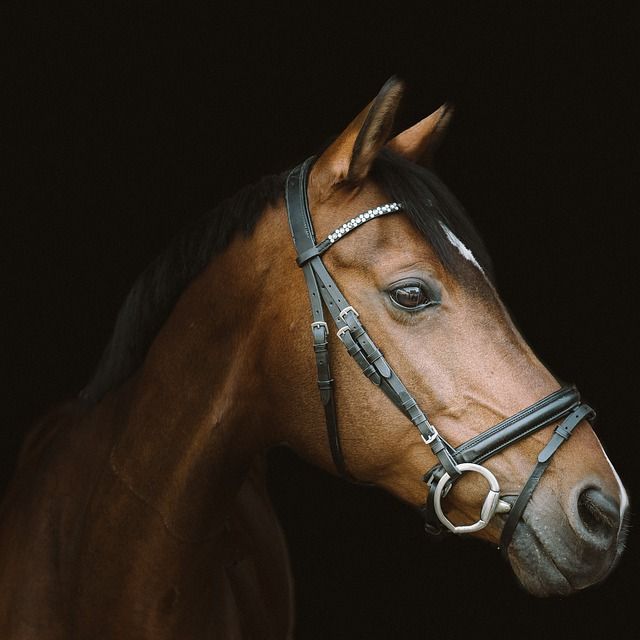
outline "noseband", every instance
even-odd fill
[[[337,419],[333,381],[331,377],[328,347],[329,328],[323,312],[323,303],[337,327],[337,336],[371,382],[382,390],[418,430],[424,442],[438,459],[438,463],[424,475],[428,490],[426,503],[422,509],[426,532],[440,534],[446,529],[458,534],[471,533],[486,527],[495,514],[509,514],[502,530],[500,547],[504,555],[529,500],[554,454],[583,419],[594,421],[595,413],[588,405],[581,403],[579,394],[575,387],[565,387],[551,394],[455,448],[442,437],[390,366],[361,323],[358,312],[349,304],[323,264],[321,255],[348,233],[370,220],[402,210],[402,204],[396,202],[378,206],[354,217],[335,230],[320,243],[316,243],[307,197],[308,174],[315,158],[310,158],[290,172],[286,182],[286,204],[290,228],[297,255],[297,262],[303,271],[311,305],[312,317],[311,327],[317,370],[317,380],[325,415],[332,458],[340,474],[351,479],[341,448]],[[481,463],[522,439],[557,421],[561,421],[548,442],[538,455],[537,464],[515,501],[502,500],[499,484],[494,474]],[[443,512],[442,501],[454,483],[464,472],[476,472],[489,482],[489,490],[482,506],[479,520],[473,524],[455,526]]]

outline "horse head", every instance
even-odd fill
[[[274,269],[287,280],[287,286],[268,284],[264,293],[279,327],[266,346],[266,367],[281,374],[269,388],[277,436],[310,462],[361,482],[374,484],[431,515],[431,529],[445,527],[501,545],[522,585],[535,595],[566,594],[601,580],[612,569],[623,547],[627,494],[591,426],[595,412],[580,402],[576,389],[564,389],[523,339],[498,295],[486,250],[461,206],[428,167],[450,119],[451,109],[445,106],[394,138],[390,136],[403,85],[391,78],[376,97],[327,148],[289,176],[286,206],[289,215],[298,261],[305,274],[288,272],[295,257],[291,245],[277,248]],[[479,453],[472,458],[467,443],[478,445]],[[322,402],[317,399],[316,374]]]

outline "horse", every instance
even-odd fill
[[[228,199],[184,233],[137,279],[126,300],[95,374],[77,398],[51,409],[28,434],[0,513],[0,628],[3,639],[116,638],[291,638],[294,631],[293,587],[286,543],[265,487],[265,451],[284,443],[309,463],[357,482],[376,485],[424,513],[427,532],[466,534],[500,546],[521,585],[534,596],[566,595],[604,580],[618,561],[624,544],[628,495],[591,427],[595,412],[542,365],[515,327],[498,295],[489,255],[463,208],[430,168],[453,111],[446,104],[412,127],[391,135],[404,84],[392,77],[359,115],[325,148],[293,171],[267,176]]]

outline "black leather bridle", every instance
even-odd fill
[[[311,305],[312,317],[311,327],[317,370],[317,380],[325,415],[332,458],[340,474],[351,479],[341,448],[337,421],[334,389],[330,369],[328,345],[329,329],[323,310],[324,305],[335,323],[338,337],[367,377],[386,394],[417,428],[423,440],[438,459],[438,463],[423,476],[429,491],[422,511],[427,532],[437,535],[446,529],[459,534],[474,532],[486,527],[495,513],[509,513],[501,534],[500,546],[505,556],[510,542],[527,504],[555,452],[569,437],[582,420],[594,421],[596,412],[580,400],[580,396],[575,387],[564,387],[519,412],[455,448],[442,437],[390,366],[361,323],[358,312],[349,304],[323,264],[321,255],[348,233],[370,220],[402,209],[402,203],[384,204],[357,215],[335,230],[323,241],[316,243],[307,197],[308,177],[314,158],[310,158],[290,172],[286,181],[286,204],[290,228],[297,255],[297,262],[303,271]],[[539,454],[536,466],[514,503],[501,499],[500,486],[493,473],[480,464],[509,446],[545,427],[561,420],[551,438]],[[489,482],[489,490],[481,509],[480,519],[475,524],[455,526],[445,515],[441,502],[455,481],[465,472],[477,472]]]

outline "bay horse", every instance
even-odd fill
[[[285,443],[314,466],[383,488],[424,513],[429,531],[448,529],[500,544],[522,586],[536,596],[565,595],[606,578],[623,548],[628,497],[591,427],[594,414],[572,387],[562,387],[519,335],[495,289],[490,258],[462,207],[428,167],[452,113],[446,106],[394,137],[390,136],[403,85],[394,77],[340,135],[319,154],[290,173],[267,177],[239,192],[180,237],[136,282],[119,314],[114,332],[95,374],[78,399],[60,405],[43,418],[27,438],[0,514],[0,636],[5,639],[120,638],[291,638],[294,630],[292,583],[285,541],[266,492],[264,453],[269,447]]]

